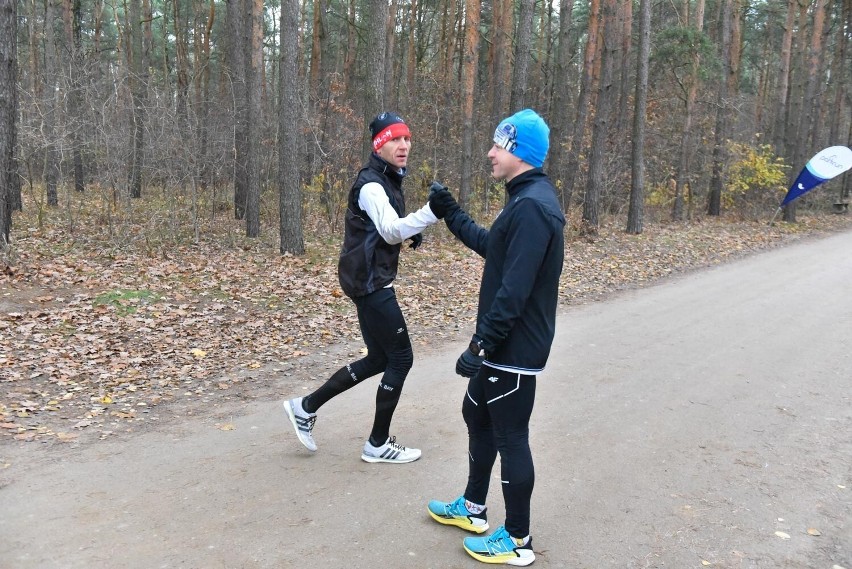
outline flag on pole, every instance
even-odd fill
[[[844,146],[834,146],[822,150],[811,159],[802,170],[784,198],[779,207],[782,207],[824,182],[833,178],[844,172],[852,167],[852,150]]]

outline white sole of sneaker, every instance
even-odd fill
[[[513,557],[502,556],[496,557],[483,556],[464,547],[464,550],[475,559],[481,562],[491,564],[504,564],[514,566],[530,566],[535,560],[535,555],[531,552],[523,556]]]
[[[318,449],[314,444],[313,448],[312,448],[302,440],[298,426],[296,422],[296,418],[294,413],[290,406],[290,400],[283,402],[284,410],[289,420],[300,443],[308,450],[314,452]]]
[[[412,458],[402,459],[387,459],[379,457],[375,457],[362,454],[361,459],[366,462],[371,463],[398,463],[400,464],[413,462],[419,459],[420,455]]]

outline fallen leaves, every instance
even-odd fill
[[[188,245],[169,245],[168,256],[117,248],[106,254],[97,238],[75,235],[75,248],[60,247],[69,240],[61,222],[50,228],[32,232],[17,245],[19,258],[14,270],[0,276],[0,436],[22,440],[82,441],[92,433],[102,438],[158,416],[178,412],[171,403],[186,401],[212,402],[217,398],[250,397],[256,382],[265,381],[285,364],[321,357],[328,347],[352,341],[361,342],[354,306],[339,290],[336,268],[339,239],[311,242],[304,257],[280,256],[276,247],[227,247],[227,238]],[[795,232],[782,226],[768,229],[763,223],[713,222],[649,226],[641,236],[628,236],[619,226],[602,227],[595,240],[580,239],[569,232],[560,295],[563,304],[591,301],[616,290],[640,286],[682,271],[715,264],[744,253],[778,245]],[[482,260],[449,236],[444,227],[430,229],[422,249],[402,253],[396,291],[414,341],[436,343],[472,333]],[[827,224],[845,222],[840,216],[828,216],[814,231]],[[807,234],[798,227],[794,236]]]

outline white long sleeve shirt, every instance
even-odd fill
[[[397,213],[391,205],[383,187],[379,183],[371,182],[364,185],[360,190],[358,202],[359,207],[366,212],[375,225],[380,236],[389,244],[398,244],[429,227],[438,221],[428,204],[402,218],[399,217]]]

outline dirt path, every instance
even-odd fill
[[[568,308],[560,317],[553,358],[541,379],[532,428],[537,481],[532,505],[538,567],[597,568],[609,567],[852,569],[852,404],[850,342],[852,327],[852,231],[779,249],[593,304]],[[320,451],[312,456],[297,444],[276,400],[227,403],[215,410],[126,439],[119,437],[74,450],[63,446],[44,453],[30,443],[3,445],[0,479],[0,567],[12,569],[89,568],[257,568],[306,567],[464,568],[481,566],[461,550],[461,531],[433,524],[424,511],[429,498],[455,498],[464,484],[466,437],[459,410],[465,382],[449,372],[462,343],[452,341],[434,350],[420,350],[392,429],[403,443],[423,448],[424,458],[410,465],[369,465],[359,460],[359,451],[371,423],[373,388],[359,388],[323,407],[315,432]],[[503,521],[502,501],[496,480],[488,503],[493,526]],[[289,381],[284,396],[296,394],[309,384]]]

